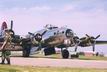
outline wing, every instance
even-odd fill
[[[107,41],[96,41],[96,44],[107,44]]]

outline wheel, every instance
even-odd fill
[[[23,50],[23,57],[29,57],[29,55],[26,50]]]
[[[48,47],[50,48],[46,48],[45,47],[44,52],[45,57],[47,55],[56,54],[55,48],[53,47]]]
[[[21,46],[23,47],[23,57],[29,57],[31,48],[31,44],[30,41],[31,43],[30,39],[23,39],[22,42]]]
[[[69,58],[69,51],[67,49],[63,49],[65,50],[62,50],[62,58],[67,59]]]
[[[32,49],[28,46],[25,47],[27,48],[23,48],[23,57],[29,57],[30,53],[30,49]]]

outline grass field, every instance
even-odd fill
[[[80,56],[79,59],[82,60],[107,60],[107,57],[95,56]]]
[[[82,68],[62,68],[48,67],[31,67],[25,66],[27,67],[18,66],[14,66],[4,65],[0,65],[0,72],[107,72],[107,69],[96,69]]]

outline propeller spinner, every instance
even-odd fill
[[[42,40],[42,36],[48,31],[46,29],[42,34],[38,33],[35,35],[34,33],[28,32],[28,35],[29,33],[32,37],[33,35],[33,39],[34,37],[36,41],[40,42]]]

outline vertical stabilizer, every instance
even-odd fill
[[[7,29],[7,23],[5,21],[2,23],[1,30],[3,30]]]
[[[7,23],[4,21],[1,26],[0,37],[3,37],[4,33],[4,30],[8,29],[7,28]]]

